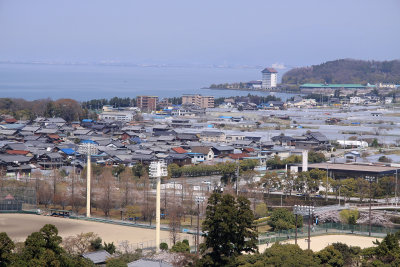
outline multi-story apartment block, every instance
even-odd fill
[[[273,68],[265,68],[262,72],[262,88],[273,88],[277,86],[277,71]]]
[[[182,96],[182,104],[192,104],[202,108],[214,108],[214,96],[213,96],[192,95],[186,94]]]
[[[150,111],[155,111],[157,108],[158,100],[158,96],[137,96],[136,99],[137,107],[138,107],[143,111],[152,112]]]

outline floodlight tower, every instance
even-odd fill
[[[150,177],[155,178],[157,179],[156,190],[156,250],[157,254],[159,252],[160,238],[160,195],[161,181],[161,177],[164,177],[168,175],[167,168],[167,164],[163,161],[154,161],[150,163],[149,171]]]
[[[85,154],[87,154],[87,180],[86,201],[86,217],[91,217],[90,206],[91,208],[91,155],[97,153],[97,149],[96,146],[93,141],[89,140],[84,140],[80,146],[79,149],[80,153]]]

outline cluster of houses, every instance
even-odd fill
[[[329,143],[326,137],[320,133],[313,132],[297,137],[289,137],[281,135],[272,137],[272,141],[263,139],[261,134],[239,131],[232,133],[202,126],[196,128],[196,124],[186,119],[177,118],[161,123],[151,120],[136,122],[126,122],[115,120],[101,120],[95,121],[87,119],[70,123],[60,118],[38,118],[32,121],[18,121],[12,118],[5,118],[0,124],[0,170],[3,175],[28,176],[35,171],[50,172],[55,169],[64,169],[67,174],[73,172],[80,173],[86,164],[86,156],[83,150],[88,141],[96,148],[92,156],[92,161],[98,164],[112,166],[123,164],[127,166],[132,166],[138,163],[148,164],[152,161],[163,159],[169,164],[174,163],[180,166],[195,164],[209,164],[246,159],[255,159],[259,160],[260,165],[264,165],[267,159],[276,155],[285,158],[302,149],[329,149]],[[240,123],[243,118],[239,117],[219,118],[224,122]]]

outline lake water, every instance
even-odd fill
[[[127,66],[83,65],[7,64],[0,64],[0,97],[24,98],[30,100],[44,98],[58,99],[63,98],[70,98],[82,101],[92,99],[117,97],[135,97],[139,95],[155,95],[161,97],[167,97],[180,96],[184,94],[196,93],[218,97],[225,96],[225,97],[249,94],[266,95],[270,93],[227,90],[219,90],[199,89],[213,84],[255,80],[260,79],[261,75],[260,70],[254,69],[212,68],[189,67],[185,68],[175,67],[149,67]],[[272,93],[284,100],[292,95],[279,93]]]

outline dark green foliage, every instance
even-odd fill
[[[4,267],[9,265],[11,263],[12,257],[12,251],[15,247],[15,245],[5,232],[1,232],[0,235],[0,267]]]
[[[324,248],[324,249],[320,251],[315,254],[316,262],[317,262],[321,265],[326,266],[339,267],[344,265],[344,260],[342,254],[331,245]]]
[[[100,250],[104,249],[103,248],[102,243],[102,239],[99,237],[96,238],[90,241],[90,244],[91,250],[95,251]]]
[[[249,253],[257,251],[257,232],[254,223],[254,215],[250,208],[250,201],[240,195],[236,200],[234,196],[228,194],[224,195],[217,193],[213,193],[208,200],[206,212],[206,218],[203,223],[203,227],[205,242],[202,246],[202,251],[204,255],[199,264],[203,266],[225,266],[230,263],[235,257],[240,255],[245,252]]]
[[[311,151],[309,151],[308,158],[308,162],[311,163],[318,163],[325,162],[326,160],[326,159],[323,153],[319,152]]]
[[[290,211],[284,208],[276,208],[272,213],[268,221],[268,223],[272,228],[275,231],[282,230],[295,229],[296,221],[295,215]],[[303,226],[303,218],[302,216],[298,216],[297,220],[297,224],[298,228]]]
[[[284,244],[274,243],[271,247],[266,249],[264,253],[260,254],[247,255],[243,255],[238,257],[236,262],[237,266],[245,267],[256,266],[285,266],[298,267],[319,266],[314,260],[312,251],[302,250],[298,245],[288,244]]]
[[[112,172],[112,173],[115,177],[119,177],[119,176],[125,169],[126,168],[124,164],[120,164],[116,167],[113,167]]]
[[[347,266],[352,266],[352,264],[356,264],[356,266],[360,259],[360,255],[361,251],[360,247],[356,247],[350,246],[350,248],[347,244],[339,243],[333,243],[332,245],[334,248],[335,249],[341,253],[344,261],[344,265]]]
[[[168,244],[164,242],[160,243],[159,249],[160,248],[162,250],[168,250]]]
[[[171,251],[171,252],[184,253],[189,253],[190,251],[190,247],[188,243],[181,241],[183,242],[178,241],[177,243],[176,241],[176,244],[172,246]]]
[[[144,165],[140,163],[138,163],[132,167],[132,172],[134,177],[138,177],[139,179],[146,173],[146,169]]]
[[[386,61],[368,61],[348,59],[339,59],[341,60],[330,61],[318,65],[314,65],[310,67],[295,68],[285,73],[282,78],[282,84],[289,84],[318,83],[359,83],[364,84],[371,83],[373,84],[379,82],[400,84],[400,60]]]
[[[103,105],[110,105],[117,108],[120,107],[129,107],[134,106],[136,102],[135,99],[128,98],[130,97],[125,98],[114,97],[108,100],[106,99],[95,99],[87,101],[82,102],[82,107],[88,109],[102,109]]]
[[[112,254],[114,254],[116,250],[116,247],[113,242],[109,243],[104,242],[103,248],[109,253]]]

